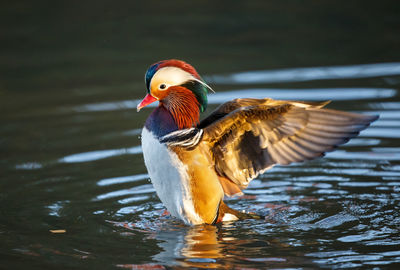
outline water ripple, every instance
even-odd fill
[[[325,218],[314,223],[314,227],[323,229],[327,229],[340,226],[347,222],[349,222],[358,220],[359,219],[354,216],[346,213],[338,213],[340,214],[333,215]]]
[[[130,154],[138,154],[142,153],[142,151],[141,146],[136,146],[129,148],[115,149],[103,150],[93,151],[69,155],[59,159],[58,162],[63,163],[76,163],[93,161],[101,159],[103,159],[115,156]]]
[[[316,80],[339,79],[347,79],[364,78],[395,75],[400,75],[400,63],[396,62],[391,63],[383,63],[359,65],[340,66],[322,67],[298,68],[275,70],[253,71],[240,72],[226,75],[214,75],[204,77],[210,82],[220,84],[246,84],[269,83],[296,82]]]
[[[151,184],[144,184],[146,185],[137,186],[129,189],[125,189],[113,191],[103,194],[97,196],[96,199],[97,200],[101,200],[108,199],[116,197],[120,197],[128,195],[140,194],[153,193],[155,192],[155,190]]]
[[[219,104],[237,98],[268,98],[288,100],[292,100],[293,97],[300,96],[302,100],[316,101],[327,100],[357,100],[368,99],[387,98],[395,96],[397,92],[395,89],[385,88],[328,88],[306,89],[286,89],[254,88],[243,89],[213,93],[208,96],[208,104]],[[142,101],[139,99],[137,100],[128,100],[100,103],[86,104],[84,105],[73,107],[72,110],[78,112],[92,112],[111,111],[131,109],[136,109],[137,105]],[[152,103],[147,107],[153,107],[157,106],[157,103]]]
[[[102,179],[97,182],[97,185],[101,186],[105,186],[117,184],[135,182],[141,180],[148,179],[150,175],[146,174],[136,174],[138,175],[134,175],[117,177]]]
[[[327,154],[326,157],[330,159],[336,159],[357,160],[400,160],[400,148],[398,153],[390,151],[386,152],[350,152],[343,150],[337,150],[333,152]]]
[[[43,168],[43,165],[37,162],[29,162],[25,163],[19,164],[15,166],[15,169],[20,170],[35,170]]]
[[[362,234],[354,235],[349,235],[342,237],[340,237],[336,240],[343,242],[357,242],[379,238],[385,237],[387,235],[383,232],[379,231],[370,230]]]

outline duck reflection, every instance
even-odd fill
[[[219,226],[205,225],[196,225],[198,226],[188,227],[184,226],[170,230],[165,231],[163,230],[156,233],[155,238],[161,241],[157,244],[164,250],[155,256],[154,259],[160,262],[174,261],[182,266],[189,267],[222,268],[222,266],[216,259],[224,257],[222,250],[222,246],[220,242],[222,238]],[[233,237],[232,240],[236,240]]]
[[[223,256],[221,250],[221,245],[218,240],[218,227],[210,225],[201,225],[190,228],[184,238],[184,243],[183,247],[181,251],[181,255],[189,259],[185,263],[190,265],[190,259],[196,258],[197,259],[208,259],[203,261],[205,263],[212,263],[214,259],[220,258]],[[197,265],[202,261],[200,260],[196,262]],[[211,265],[208,266],[211,267]]]

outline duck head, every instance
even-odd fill
[[[156,101],[159,101],[159,106],[165,107],[172,115],[179,129],[188,128],[193,126],[199,122],[200,113],[206,109],[207,103],[207,97],[208,89],[211,89],[201,78],[195,69],[184,61],[172,59],[158,62],[150,66],[145,75],[145,81],[147,89],[147,94],[137,107],[138,112],[142,108]]]

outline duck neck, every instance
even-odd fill
[[[176,125],[178,129],[183,129],[193,127],[199,123],[200,116],[200,112],[199,103],[196,97],[193,92],[186,88],[181,86],[177,86],[172,89],[167,98],[163,99],[160,103],[160,106],[164,106],[172,116]]]
[[[147,119],[145,123],[145,128],[152,132],[155,137],[160,138],[165,135],[178,129],[178,127],[175,122],[173,117],[169,111],[163,106],[160,104],[150,115]]]

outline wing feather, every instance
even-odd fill
[[[247,187],[248,183],[260,173],[277,164],[285,165],[295,162],[299,162],[320,157],[356,136],[372,122],[376,120],[379,116],[364,115],[321,108],[329,102],[316,103],[293,101],[283,101],[268,99],[236,99],[222,105],[207,118],[200,123],[198,127],[204,130],[202,140],[208,142],[215,161],[215,169],[221,177],[225,177],[237,185],[242,189]]]

